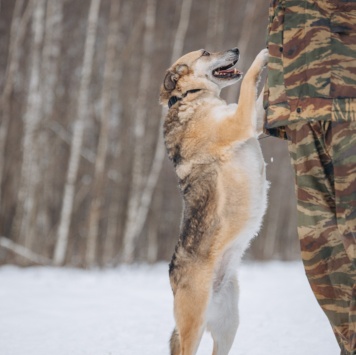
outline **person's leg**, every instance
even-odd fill
[[[300,241],[301,253],[307,277],[314,293],[320,305],[330,321],[343,354],[348,349],[347,336],[349,325],[349,313],[355,274],[355,271],[345,250],[342,238],[339,232],[336,217],[334,170],[333,162],[329,152],[332,141],[327,139],[330,131],[330,123],[299,123],[291,125],[286,129],[291,140],[289,147],[292,162],[296,175],[296,190],[298,205],[298,233]]]
[[[333,160],[335,181],[336,212],[338,228],[347,254],[353,266],[354,271],[356,268],[356,122],[350,122],[340,123],[336,122],[331,125],[331,135],[330,139],[332,143],[331,148],[331,155]],[[350,303],[349,322],[349,328],[346,336],[348,343],[348,349],[356,352],[356,278],[354,278],[352,294]]]

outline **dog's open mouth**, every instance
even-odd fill
[[[219,78],[226,79],[230,79],[240,77],[242,74],[242,72],[241,72],[235,68],[233,68],[237,62],[237,60],[226,66],[219,67],[213,70],[213,76]]]

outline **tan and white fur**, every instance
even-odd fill
[[[219,97],[222,88],[237,82],[243,76],[235,67],[240,54],[236,47],[225,52],[212,53],[202,50],[192,52],[182,57],[168,69],[161,89],[160,100],[163,105],[169,104],[170,108],[164,123],[164,136],[168,155],[174,165],[183,199],[184,207],[179,239],[170,266],[169,274],[174,297],[174,312],[176,323],[170,342],[171,355],[191,355],[196,353],[204,330],[210,331],[214,342],[213,355],[228,355],[233,343],[238,325],[238,294],[237,269],[243,254],[252,239],[259,231],[266,208],[268,184],[265,175],[265,165],[258,140],[258,136],[262,129],[262,117],[264,113],[261,99],[257,100],[257,87],[261,72],[269,59],[266,48],[260,52],[243,78],[238,105],[228,104]]]

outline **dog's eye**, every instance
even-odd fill
[[[202,56],[210,56],[210,53],[207,51],[203,50]]]

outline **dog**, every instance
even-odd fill
[[[234,48],[224,52],[210,53],[203,49],[184,55],[167,70],[160,91],[160,103],[169,107],[163,126],[165,144],[169,159],[173,162],[184,204],[179,238],[169,268],[169,276],[174,298],[174,313],[176,324],[170,340],[171,355],[191,355],[196,353],[204,330],[209,330],[213,339],[213,355],[224,355],[229,353],[238,327],[238,285],[236,271],[245,250],[260,228],[267,204],[268,183],[265,176],[265,164],[257,137],[262,130],[263,122],[258,116],[264,116],[261,97],[257,101],[257,88],[261,72],[268,60],[268,52],[266,48],[258,54],[242,81],[239,104],[228,104],[219,97],[221,89],[239,81],[243,75],[235,66],[239,58],[239,50]]]

